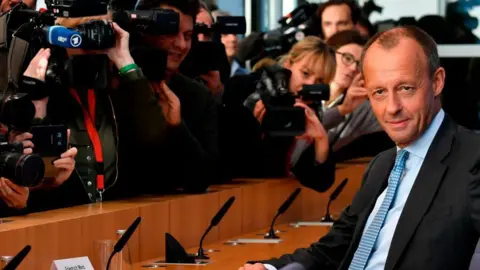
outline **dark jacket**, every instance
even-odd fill
[[[158,168],[156,174],[151,174],[146,170],[139,169],[139,175],[152,179],[146,187],[146,192],[181,189],[186,192],[193,193],[204,192],[216,177],[218,157],[218,131],[217,104],[208,88],[194,80],[180,74],[173,76],[167,84],[172,91],[180,99],[182,123],[177,127],[167,127],[165,143],[155,151],[145,149],[151,153],[142,162],[144,167]]]
[[[396,227],[386,261],[385,269],[468,269],[469,264],[480,234],[480,206],[478,199],[480,195],[480,153],[477,148],[471,146],[480,144],[480,136],[456,125],[447,114],[429,149],[407,200]],[[285,255],[280,258],[264,262],[273,265],[279,269],[293,260],[304,265],[306,269],[348,269],[361,238],[365,225],[378,197],[386,188],[389,175],[395,161],[396,149],[392,148],[376,156],[369,165],[364,175],[361,188],[355,196],[350,206],[346,208],[330,230],[330,232],[308,248],[296,250],[293,254]]]
[[[138,195],[144,182],[153,181],[153,178],[136,178],[136,171],[142,168],[135,167],[137,159],[153,154],[138,151],[149,147],[156,150],[164,143],[166,124],[162,111],[155,96],[143,74],[139,71],[130,73],[120,79],[119,86],[114,90],[95,90],[96,96],[96,125],[100,138],[104,157],[105,187],[104,200],[109,200]],[[64,124],[71,130],[70,145],[78,149],[76,160],[76,169],[70,178],[59,187],[49,190],[38,190],[32,193],[29,199],[29,205],[30,211],[37,211],[88,203],[97,201],[99,197],[96,191],[96,176],[100,169],[97,165],[92,145],[85,127],[83,112],[81,106],[70,94],[68,90],[64,89],[51,96],[48,105],[47,117],[44,123],[55,124]],[[86,106],[86,89],[77,89],[79,95]],[[150,167],[149,174],[153,174],[157,171]]]

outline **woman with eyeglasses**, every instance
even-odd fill
[[[370,104],[367,99],[367,89],[363,88],[364,83],[360,69],[359,63],[363,47],[366,43],[366,39],[361,34],[355,30],[348,30],[337,33],[328,39],[327,43],[335,49],[337,65],[335,77],[330,86],[331,91],[329,104],[331,108],[326,111],[323,123],[328,132],[328,138],[331,151],[329,159],[338,162],[356,157],[373,156],[386,149],[391,146],[391,141],[386,135],[376,119],[371,109]]]

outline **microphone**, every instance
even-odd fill
[[[348,182],[348,178],[345,178],[337,187],[331,194],[327,206],[325,215],[322,219],[321,221],[324,222],[334,222],[330,214],[330,206],[333,200],[334,201],[336,199],[343,189],[347,183]]]
[[[135,220],[129,227],[122,236],[117,242],[114,247],[114,249],[108,260],[106,268],[106,270],[109,270],[110,268],[111,261],[116,253],[120,252],[124,247],[130,238],[137,228],[139,224],[141,221],[141,217],[137,217]]]
[[[78,32],[78,31],[61,26],[56,25],[44,28],[47,35],[47,40],[50,44],[61,47],[66,48],[81,48],[83,42],[82,33]]]
[[[201,238],[198,252],[197,253],[196,259],[203,260],[208,260],[209,258],[210,257],[206,256],[202,247],[203,243],[203,240],[213,227],[217,226],[229,209],[234,202],[235,200],[235,196],[231,196],[224,204],[213,218],[209,226]]]
[[[12,270],[16,269],[25,258],[27,256],[31,249],[31,245],[27,245],[2,269],[5,270]]]
[[[301,188],[297,188],[287,199],[280,207],[276,215],[272,221],[270,228],[270,230],[264,237],[264,238],[269,239],[276,239],[280,238],[275,234],[274,226],[276,219],[288,209],[301,191]]]
[[[294,262],[295,263],[291,263],[281,268],[280,270],[306,270],[306,268],[302,265],[300,263]]]

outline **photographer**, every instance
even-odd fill
[[[4,202],[0,202],[0,217],[5,217],[29,213],[27,206],[31,203],[35,204],[39,194],[38,190],[50,188],[60,185],[70,177],[75,167],[75,161],[74,159],[77,153],[77,148],[71,148],[52,163],[56,171],[56,176],[53,178],[47,178],[42,180],[39,185],[31,187],[22,186],[17,184],[12,180],[5,177],[0,177],[0,199]],[[16,135],[12,132],[9,137],[9,143],[14,144],[20,143],[22,146],[24,155],[28,155],[32,154],[34,145],[31,140],[33,134],[27,133],[23,133]],[[2,125],[2,130],[6,130],[9,128]]]
[[[228,80],[229,76],[228,71],[230,67],[228,62],[223,62],[223,70],[212,70],[205,74],[200,75],[201,79],[205,82],[205,86],[210,89],[213,95],[216,99],[220,100],[223,93],[224,87],[224,83]],[[196,24],[202,24],[211,29],[213,22],[213,18],[206,4],[202,1],[200,1],[200,7],[196,17]],[[212,33],[199,33],[197,36],[199,42],[212,41]],[[224,73],[224,76],[221,74]]]
[[[151,183],[155,186],[171,184],[168,182],[181,182],[189,184],[188,192],[204,192],[216,176],[216,164],[218,160],[218,135],[217,102],[213,99],[212,94],[205,86],[179,73],[179,67],[191,49],[195,19],[199,9],[199,0],[144,0],[139,3],[136,10],[148,10],[157,8],[170,9],[180,14],[179,34],[163,35],[145,34],[144,38],[147,43],[167,52],[167,77],[162,83],[152,82],[153,89],[160,97],[160,104],[163,108],[167,123],[167,137],[165,145],[160,152],[163,153],[160,161],[151,162],[153,167],[161,163],[165,168],[161,174],[167,181]]]
[[[318,113],[303,100],[297,98],[295,106],[305,110],[305,134],[296,138],[288,137],[273,137],[262,134],[261,148],[248,156],[261,156],[258,166],[259,174],[253,177],[283,177],[292,172],[302,184],[321,192],[329,188],[333,180],[332,170],[325,168],[333,166],[329,162],[325,163],[329,149],[327,135],[318,117]],[[283,82],[291,93],[296,94],[302,89],[303,85],[322,84],[329,84],[335,75],[335,57],[333,52],[320,38],[311,36],[294,45],[290,51],[280,61],[291,76]],[[263,122],[266,111],[266,106],[260,98],[258,91],[263,89],[256,89],[258,83],[264,80],[265,74],[263,69],[258,72],[243,76],[239,76],[228,85],[225,93],[228,98],[225,106],[232,107],[238,106],[236,99],[249,95],[244,103],[253,110],[253,114],[259,123]],[[280,70],[268,76],[272,81],[276,81],[282,71]]]
[[[62,84],[51,89],[48,96],[35,102],[37,123],[46,124],[62,124],[68,127],[71,132],[69,144],[78,148],[78,155],[76,159],[76,173],[54,189],[42,189],[36,204],[31,204],[34,211],[44,210],[106,200],[110,200],[139,194],[144,183],[151,180],[144,176],[156,173],[155,166],[147,166],[139,170],[141,159],[146,153],[157,152],[163,142],[165,126],[165,118],[157,99],[142,72],[134,63],[129,50],[129,34],[114,23],[112,25],[115,35],[114,47],[104,50],[67,49],[66,53],[69,58],[65,72],[61,77]],[[45,81],[45,61],[59,61],[50,57],[50,48],[37,53],[38,61],[32,60],[24,75],[40,81]],[[78,26],[107,19],[107,15],[73,18],[57,18],[57,24],[65,27],[74,28]],[[120,71],[117,77],[111,78],[105,75],[110,69],[112,65]],[[182,184],[175,183],[177,188]],[[29,69],[35,72],[29,73]]]

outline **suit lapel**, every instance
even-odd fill
[[[440,185],[447,168],[442,162],[449,152],[453,141],[456,130],[456,126],[446,114],[445,118],[431,145],[413,186],[401,215],[394,234],[387,259],[385,269],[394,269],[404,251],[429,207],[435,196],[437,190]]]

